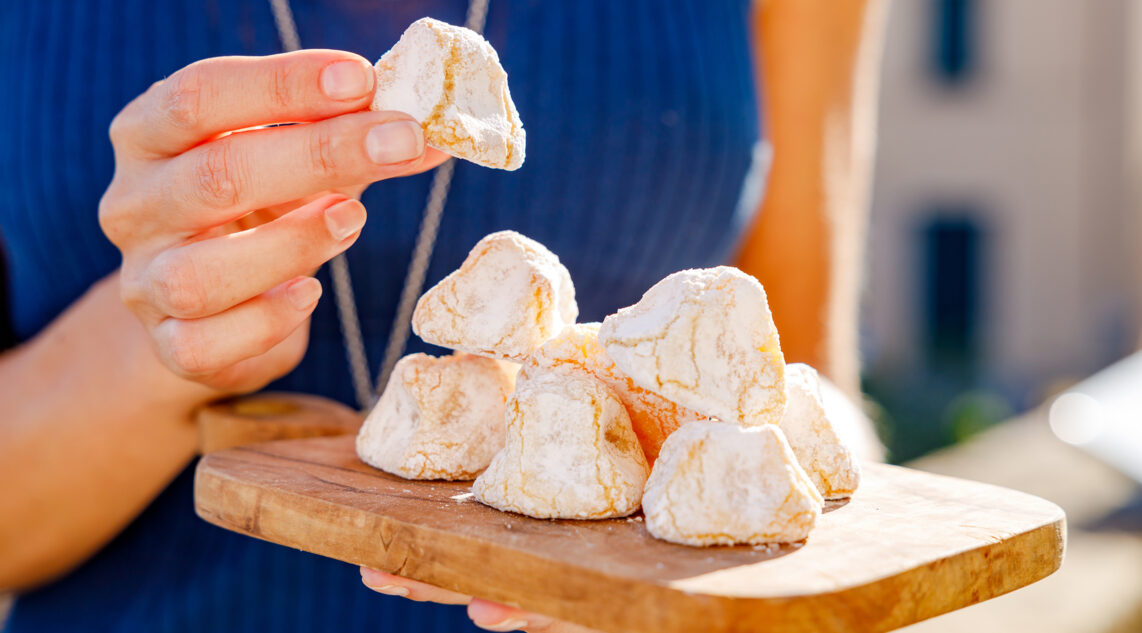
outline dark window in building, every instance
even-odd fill
[[[933,71],[938,78],[947,84],[959,84],[969,78],[973,71],[976,63],[974,45],[975,0],[932,0],[932,21],[933,29],[931,62]]]
[[[980,308],[982,237],[978,223],[969,215],[962,213],[950,214],[947,209],[935,211],[934,218],[922,229],[923,269],[922,293],[923,303],[924,344],[929,360],[942,365],[954,365],[970,368],[978,356],[978,319]]]

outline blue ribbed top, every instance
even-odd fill
[[[458,164],[427,282],[433,283],[458,266],[471,246],[486,233],[511,228],[547,244],[572,271],[583,321],[594,320],[636,300],[650,285],[675,270],[724,263],[756,205],[740,199],[759,133],[748,43],[748,0],[492,0],[485,34],[499,52],[528,137],[526,165],[514,173]],[[154,82],[197,59],[226,54],[264,55],[281,51],[268,1],[38,0],[0,3],[0,224],[10,275],[12,322],[20,339],[30,339],[97,280],[117,267],[120,255],[98,230],[96,205],[114,170],[106,129],[115,112]],[[15,633],[49,631],[472,631],[462,608],[419,605],[363,589],[354,567],[229,533],[200,521],[193,513],[190,467],[111,545],[69,576],[19,599],[6,630]],[[428,191],[429,175],[374,184],[362,197],[371,217],[359,241],[348,253],[371,363],[379,363]],[[410,22],[425,15],[462,25],[465,0],[292,0],[303,46],[346,49],[376,60]],[[318,393],[351,403],[352,393],[332,301],[327,294],[314,314],[309,351],[299,367],[272,388]],[[430,349],[414,339],[408,352]]]

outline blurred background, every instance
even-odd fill
[[[1044,581],[1000,598],[908,628],[913,633],[947,631],[1142,631],[1142,511],[1138,483],[1125,474],[1142,470],[1142,355],[1119,363],[1138,349],[1142,326],[1142,116],[1142,3],[1128,0],[896,0],[892,5],[883,62],[876,175],[870,225],[862,325],[865,390],[870,396],[891,461],[923,469],[1008,486],[1050,499],[1068,511],[1069,543],[1063,569]]]
[[[867,391],[883,406],[889,447],[894,460],[905,460],[966,437],[999,420],[1037,405],[1051,394],[1131,353],[1138,343],[1142,289],[1142,260],[1136,247],[1142,234],[1142,202],[1136,182],[1142,87],[1142,5],[1124,0],[930,0],[893,2],[883,66],[879,139],[862,328]]]
[[[1142,454],[1129,444],[1112,460],[1085,437],[1061,442],[1049,416],[1053,399],[1136,351],[1142,329],[1142,139],[1142,3],[1125,0],[895,0],[892,7],[883,61],[878,152],[869,239],[862,325],[865,388],[893,462],[1016,488],[1050,499],[1068,511],[1069,553],[1060,573],[1006,597],[910,627],[908,631],[1142,631],[1142,509],[1137,482],[1126,475],[1132,457],[1142,470]],[[1121,423],[1138,437],[1142,424],[1142,363],[1119,365],[1112,397],[1137,404]]]

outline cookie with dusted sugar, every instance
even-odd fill
[[[651,535],[662,540],[696,546],[792,542],[806,539],[822,512],[823,499],[799,465],[781,431],[773,424],[749,427],[719,422],[695,422],[682,427],[667,439],[648,481],[643,499],[646,526]]]
[[[521,361],[577,318],[578,310],[570,274],[557,257],[541,244],[513,231],[501,231],[485,237],[476,244],[460,267],[422,295],[417,304],[412,319],[413,330],[426,342],[452,349],[505,360]]]
[[[637,303],[605,318],[597,338],[618,368],[641,386],[698,413],[727,422],[751,425],[780,422],[785,403],[784,358],[764,290],[757,280],[735,268],[722,266],[716,268],[685,270],[668,276],[648,290]]]
[[[396,364],[383,394],[364,422],[357,436],[356,449],[362,461],[387,472],[410,479],[471,480],[485,468],[504,443],[503,419],[507,398],[511,391],[514,378],[495,360],[473,355],[459,353],[439,358],[423,354],[412,354],[404,357]]]
[[[838,434],[826,410],[821,391],[821,380],[816,370],[805,364],[795,363],[786,366],[787,405],[784,415],[779,425],[799,462],[824,498],[837,499],[851,496],[858,486],[860,479],[860,468],[851,451]]]
[[[508,170],[518,169],[524,163],[526,138],[523,126],[508,89],[507,76],[493,47],[475,31],[429,18],[421,18],[408,27],[399,40],[375,65],[377,80],[372,110],[393,110],[408,113],[422,125],[427,144],[452,155],[484,166]]]
[[[507,403],[505,445],[475,482],[472,489],[476,499],[492,507],[537,518],[598,519],[626,516],[638,509],[649,470],[622,403],[603,383],[584,372],[534,372],[519,376],[516,390]]]
[[[605,383],[625,406],[633,428],[649,464],[653,466],[662,444],[668,436],[682,424],[707,418],[703,415],[679,405],[637,385],[632,379],[617,368],[598,341],[599,322],[569,325],[556,337],[548,341],[524,360],[521,371],[523,376],[540,371],[569,370],[586,372]]]

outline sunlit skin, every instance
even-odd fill
[[[152,87],[123,110],[110,129],[117,171],[99,207],[101,226],[123,254],[123,268],[96,284],[37,337],[0,356],[0,389],[6,412],[0,419],[0,481],[20,482],[0,494],[0,589],[27,589],[64,575],[100,549],[133,520],[192,459],[197,445],[192,410],[223,395],[252,392],[295,367],[307,347],[309,316],[322,291],[312,272],[356,240],[366,212],[355,198],[370,182],[422,172],[440,163],[445,155],[425,147],[419,128],[400,112],[367,112],[373,89],[367,61],[350,53],[316,50],[259,58],[218,58],[198,62]],[[807,361],[850,389],[855,385],[856,294],[871,155],[876,46],[883,20],[884,0],[838,3],[825,0],[759,0],[754,12],[768,130],[778,151],[760,220],[747,238],[738,265],[765,284],[789,361]],[[408,599],[467,605],[471,619],[487,629],[580,633],[588,629],[371,570],[361,570],[366,586]],[[255,130],[249,128],[286,120],[308,124]],[[389,134],[368,132],[387,122]]]

